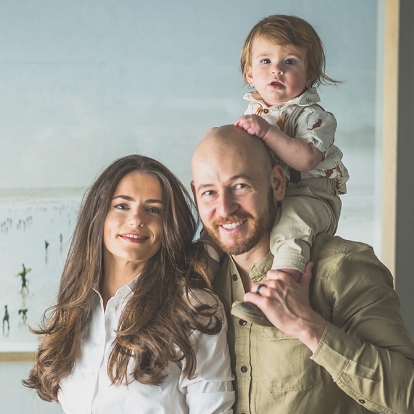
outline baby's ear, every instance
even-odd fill
[[[245,76],[247,81],[250,86],[250,87],[254,88],[254,81],[253,79],[251,67],[249,67],[246,69]]]

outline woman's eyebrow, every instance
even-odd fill
[[[113,200],[117,198],[119,198],[123,199],[127,201],[134,201],[136,200],[132,197],[127,195],[119,195],[115,196],[111,199]]]
[[[117,195],[112,198],[112,200],[119,198],[123,199],[127,201],[131,201],[132,202],[136,200],[132,197],[127,195]],[[163,204],[162,200],[156,199],[148,199],[144,201],[147,203],[153,204],[154,203]]]

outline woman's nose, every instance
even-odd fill
[[[144,227],[145,223],[145,221],[142,212],[131,212],[131,214],[129,218],[128,219],[128,224],[133,227],[137,228],[140,227]]]

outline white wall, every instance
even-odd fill
[[[24,388],[21,384],[22,378],[25,378],[31,367],[31,363],[20,362],[18,363],[0,363],[0,413],[5,414],[21,414],[25,413],[42,414],[62,414],[62,410],[59,404],[55,403],[48,403],[43,401],[31,390]]]

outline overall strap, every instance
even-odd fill
[[[295,137],[295,128],[296,122],[305,107],[303,106],[295,106],[295,107],[289,117],[285,125],[284,133],[291,137]],[[298,171],[292,168],[290,168],[289,173],[291,182],[298,183],[301,179],[301,173]]]

